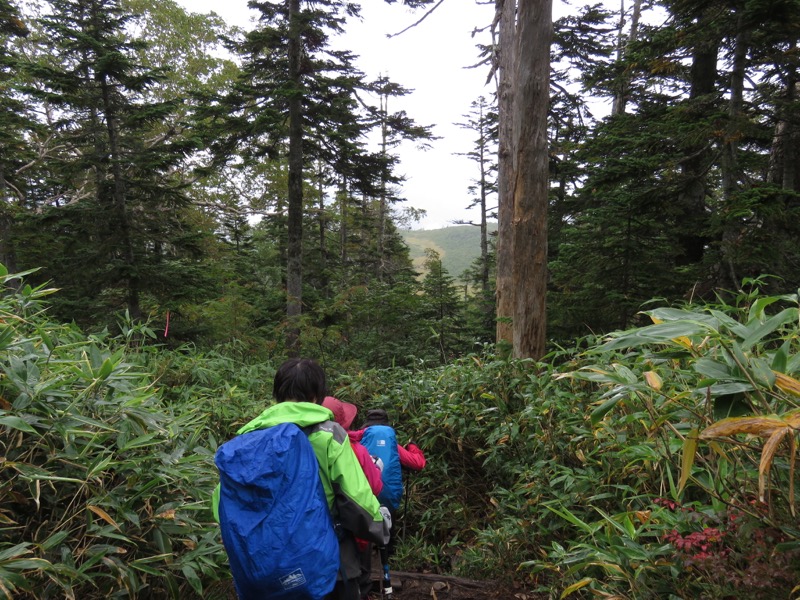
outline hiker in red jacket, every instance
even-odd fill
[[[396,433],[389,423],[388,413],[382,409],[369,410],[362,430],[350,432],[351,443],[355,441],[361,443],[372,456],[377,456],[383,463],[382,477],[383,489],[378,495],[378,499],[383,507],[387,507],[393,520],[397,518],[404,490],[402,469],[418,471],[425,467],[426,460],[421,448],[410,442],[404,446],[398,443]],[[391,598],[392,590],[388,562],[394,546],[396,523],[390,532],[390,542],[380,548],[383,571],[383,597]],[[367,598],[371,585],[371,560],[372,549],[368,548],[362,555],[362,571],[361,590],[362,598]]]
[[[357,413],[357,407],[353,404],[341,401],[332,396],[326,396],[323,401],[322,406],[332,411],[334,420],[348,432],[352,448],[372,489],[374,495],[380,495],[383,486],[380,469],[367,450],[355,437],[356,432],[349,431]]]

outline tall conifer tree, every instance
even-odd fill
[[[141,66],[135,54],[142,44],[131,37],[126,27],[130,17],[116,0],[51,0],[51,12],[41,20],[47,54],[25,68],[35,82],[28,91],[52,118],[49,125],[62,150],[47,166],[52,189],[42,186],[36,193],[37,211],[30,216],[30,241],[38,235],[53,243],[48,249],[32,242],[26,250],[27,266],[45,266],[44,274],[65,290],[62,297],[71,318],[92,318],[100,307],[126,309],[135,320],[144,315],[144,303],[175,298],[201,283],[191,261],[199,254],[198,231],[186,223],[186,198],[173,170],[193,145],[160,127],[174,109],[174,102],[151,100],[147,90],[164,78],[164,71]],[[53,255],[53,246],[62,249]]]

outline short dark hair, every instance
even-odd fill
[[[301,401],[321,403],[327,394],[326,385],[326,378],[323,368],[313,359],[293,358],[284,362],[278,369],[274,378],[273,395],[278,402],[291,401]]]

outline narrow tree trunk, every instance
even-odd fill
[[[378,258],[376,278],[381,282],[386,269],[385,260],[385,244],[387,211],[387,191],[386,172],[384,169],[381,174],[379,207],[378,216],[379,221],[378,226],[378,242],[377,246]],[[388,131],[387,119],[388,109],[388,94],[381,95],[381,155],[384,160],[388,161],[387,151]]]
[[[676,207],[680,215],[679,243],[683,254],[678,260],[678,265],[699,265],[703,260],[708,239],[708,229],[706,203],[708,183],[708,166],[711,159],[711,148],[704,140],[698,144],[685,148],[687,158],[681,162],[681,170],[685,182],[677,197]],[[694,48],[690,77],[691,82],[690,101],[694,101],[690,107],[696,114],[698,119],[703,117],[716,89],[717,63],[718,48],[720,41],[716,36],[711,34]],[[709,22],[708,30],[713,31],[709,21],[714,17],[705,14],[700,17],[701,22]]]
[[[303,162],[302,97],[300,67],[301,45],[300,0],[289,0],[288,74],[291,87],[289,102],[288,204],[287,243],[287,312],[288,326],[286,336],[287,354],[296,357],[299,353],[299,320],[302,310],[302,249],[303,227]]]
[[[339,198],[340,220],[340,248],[339,257],[343,275],[346,271],[345,264],[347,260],[348,212],[348,182],[343,175],[340,184],[340,188],[338,194]]]
[[[626,37],[624,32],[625,16],[624,0],[621,0],[620,13],[620,20],[618,38],[618,60],[621,61],[626,57],[628,47],[637,40],[641,11],[642,0],[634,0],[632,12],[630,29]],[[620,115],[625,113],[627,103],[629,99],[630,89],[630,78],[623,74],[619,84],[619,89],[614,99],[612,106],[612,114],[616,115]]]
[[[479,107],[479,165],[480,171],[479,190],[480,216],[481,214],[480,227],[481,285],[482,297],[485,298],[488,292],[489,286],[488,234],[487,211],[488,176],[487,167],[487,141],[490,134],[487,130],[484,99],[481,97]]]
[[[731,206],[735,200],[735,195],[738,187],[737,142],[739,136],[741,115],[744,93],[744,84],[746,72],[746,62],[750,36],[748,31],[742,29],[743,25],[743,16],[739,14],[737,25],[738,32],[736,36],[730,82],[730,97],[728,109],[729,122],[727,135],[723,143],[721,162],[722,170],[722,188],[724,201],[726,206]],[[723,254],[722,259],[726,267],[730,283],[734,286],[739,286],[739,278],[736,271],[735,260],[736,248],[739,238],[738,218],[725,223],[722,235],[721,249]]]
[[[516,57],[516,10],[517,0],[496,0],[496,10],[499,15],[498,76],[498,107],[499,129],[498,164],[498,223],[496,253],[496,309],[497,313],[496,342],[513,343],[513,333],[511,321],[514,311],[512,220],[514,212],[514,167],[515,151],[513,137],[513,103],[514,97],[513,82]]]
[[[549,101],[550,44],[552,37],[552,0],[520,0],[516,73],[514,98],[515,102],[513,135],[516,145],[513,233],[513,288],[515,292],[515,308],[513,318],[513,352],[515,357],[540,359],[544,354],[546,345],[546,294],[548,277],[547,264],[547,218],[549,175],[549,159],[547,139],[547,121]]]
[[[318,219],[318,229],[319,249],[322,270],[326,268],[326,257],[327,253],[325,235],[326,224],[324,198],[324,188],[322,164],[320,162],[317,177],[318,209],[319,212]]]
[[[111,94],[111,87],[103,73],[96,74],[96,79],[101,88],[109,146],[108,149],[111,166],[113,212],[120,231],[112,232],[116,237],[119,250],[125,267],[125,271],[122,276],[127,286],[127,293],[126,304],[131,319],[135,321],[142,317],[139,298],[139,284],[131,235],[131,229],[126,201],[126,190],[121,164],[121,152],[116,111]]]

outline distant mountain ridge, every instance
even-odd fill
[[[449,227],[427,230],[405,230],[399,231],[408,246],[415,267],[422,273],[425,259],[425,251],[428,247],[439,253],[444,267],[452,277],[459,279],[464,271],[470,267],[475,259],[480,256],[480,227],[468,225],[455,225]],[[489,232],[495,232],[497,227],[497,223],[489,223]]]

